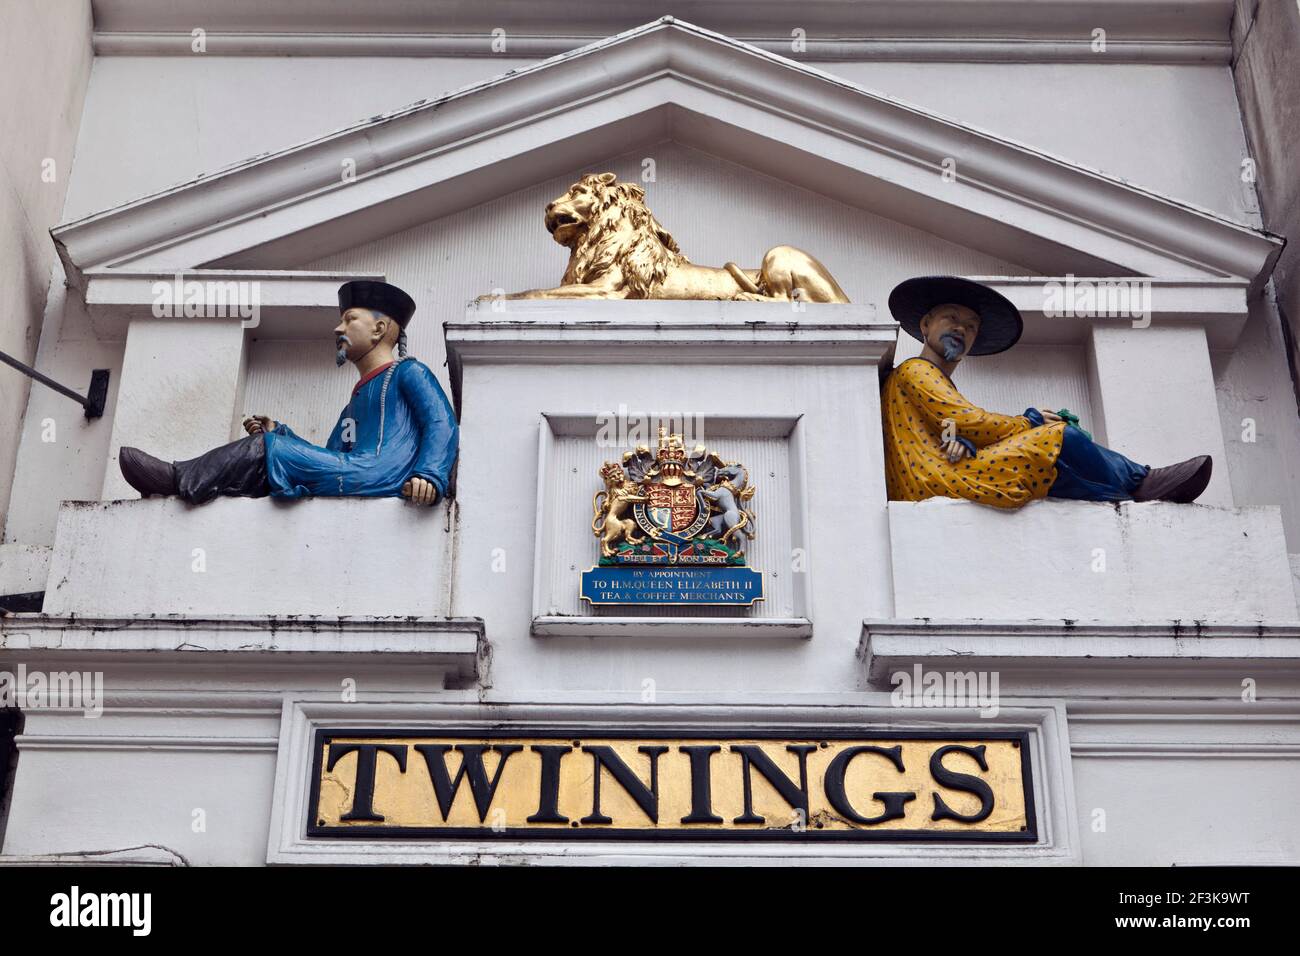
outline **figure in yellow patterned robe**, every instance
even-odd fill
[[[1065,414],[1028,408],[1022,416],[1010,416],[984,411],[966,400],[952,383],[951,375],[965,356],[994,354],[1013,347],[1023,331],[1023,321],[1016,307],[996,290],[960,277],[932,276],[907,280],[892,290],[888,307],[903,330],[924,344],[920,357],[904,361],[884,382],[882,398],[882,419],[888,496],[891,500],[918,501],[935,497],[957,498],[1009,509],[1046,497],[1093,501],[1162,500],[1189,503],[1202,493],[1211,478],[1212,462],[1209,456],[1198,456],[1171,466],[1151,469],[1093,441],[1089,434],[1062,419]]]
[[[1035,425],[1026,416],[1010,416],[984,411],[965,399],[941,370],[923,358],[912,358],[902,363],[886,380],[882,397],[887,486],[889,499],[915,501],[935,497],[960,498],[1011,509],[1045,496],[1057,477],[1056,462],[1061,450],[1066,422]],[[943,452],[944,434],[969,440],[976,447],[976,455],[951,463]]]

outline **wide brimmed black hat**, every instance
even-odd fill
[[[924,276],[906,280],[894,288],[888,299],[890,312],[908,334],[924,342],[920,329],[921,319],[935,307],[946,304],[962,305],[977,313],[981,319],[979,331],[968,355],[987,355],[1002,352],[1015,345],[1023,332],[1023,321],[1016,307],[1005,297],[991,288],[967,279],[951,276]]]
[[[414,300],[401,289],[388,283],[368,280],[355,280],[343,284],[338,291],[339,311],[343,313],[350,308],[365,308],[380,312],[390,317],[400,328],[404,329],[417,308]]]

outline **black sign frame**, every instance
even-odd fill
[[[1029,730],[992,730],[977,734],[968,732],[855,730],[840,728],[809,731],[805,728],[749,730],[688,727],[629,729],[607,729],[589,725],[580,728],[551,726],[493,727],[478,728],[464,726],[417,729],[355,728],[317,728],[313,735],[312,774],[305,833],[309,839],[332,840],[380,839],[386,841],[547,841],[600,840],[622,842],[744,842],[1034,844],[1039,842]],[[324,746],[336,737],[357,738],[483,740],[528,738],[572,742],[588,739],[699,740],[705,741],[776,740],[817,742],[833,740],[934,740],[977,743],[992,740],[1013,740],[1020,753],[1026,824],[1020,832],[921,830],[835,830],[772,828],[748,830],[724,829],[608,828],[595,826],[555,827],[416,827],[375,825],[323,826],[317,820]]]

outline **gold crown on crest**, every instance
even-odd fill
[[[686,453],[683,442],[683,436],[679,434],[669,434],[665,426],[659,426],[658,433],[658,439],[657,460],[662,463],[668,462],[679,463],[684,463],[686,459]]]

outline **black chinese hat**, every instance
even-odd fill
[[[344,284],[337,290],[340,314],[350,308],[366,308],[385,314],[404,330],[417,307],[414,300],[400,288],[385,282],[365,280],[355,280]]]
[[[949,276],[924,276],[906,280],[893,289],[888,300],[889,310],[903,329],[914,338],[924,341],[920,328],[921,319],[933,308],[947,304],[963,305],[980,316],[979,332],[968,354],[985,355],[1003,352],[1016,344],[1023,332],[1023,321],[1016,307],[1005,297],[989,287],[964,278]]]

